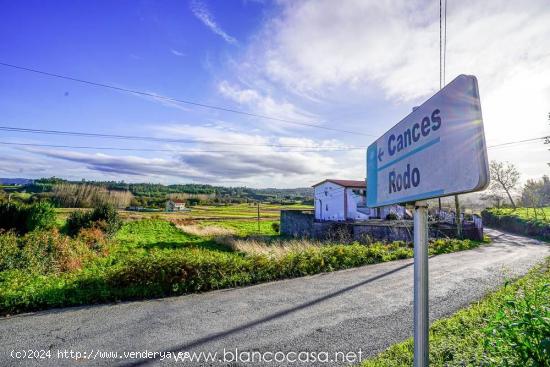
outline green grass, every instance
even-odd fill
[[[220,227],[227,228],[234,231],[238,236],[249,236],[253,235],[272,236],[276,236],[279,234],[273,230],[273,223],[279,223],[279,220],[264,220],[260,221],[260,230],[258,233],[258,222],[253,220],[246,221],[240,220],[221,220],[217,221],[199,221],[198,223],[202,226],[216,226]]]
[[[388,244],[377,243],[367,246],[356,244],[328,244],[290,251],[280,256],[234,252],[210,238],[191,235],[182,232],[172,223],[157,219],[127,222],[106,246],[104,255],[83,262],[84,266],[73,271],[41,273],[29,268],[8,270],[0,273],[0,314],[16,313],[47,308],[176,295],[230,287],[243,286],[262,282],[327,272],[381,262],[412,257],[413,253],[411,245],[399,242]],[[463,250],[477,247],[479,243],[466,240],[438,240],[430,244],[430,254],[437,254]],[[256,223],[226,222],[227,226],[233,226],[241,233],[249,233]]]
[[[550,224],[550,207],[546,207],[542,208],[538,208],[535,210],[531,208],[519,208],[515,209],[509,208],[491,209],[490,212],[495,215],[500,216],[513,216],[522,219],[530,221],[540,221],[545,223]]]
[[[144,219],[144,220],[125,223],[115,236],[111,248],[112,256],[122,256],[121,254],[141,253],[154,249],[174,250],[192,247],[220,251],[229,251],[226,247],[220,245],[209,239],[191,235],[180,231],[173,223],[161,220],[151,219]]]
[[[480,301],[458,312],[451,317],[434,322],[430,329],[430,366],[454,367],[463,366],[501,366],[550,367],[550,257],[547,257],[543,265],[534,268],[526,276],[512,283],[508,283],[498,291],[490,294]],[[394,345],[376,357],[363,363],[362,367],[386,367],[409,366],[413,365],[413,340],[409,340]]]
[[[532,237],[545,241],[550,241],[550,207],[534,210],[529,208],[505,209],[487,209],[481,212],[484,223],[489,227],[496,227],[510,232]]]

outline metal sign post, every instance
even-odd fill
[[[415,203],[414,218],[414,367],[426,367],[429,363],[429,342],[428,338],[429,320],[428,269],[428,206],[426,201],[419,201]]]

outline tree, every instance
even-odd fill
[[[536,219],[537,217],[537,209],[546,206],[550,205],[550,178],[545,175],[539,180],[531,179],[527,181],[523,188],[522,193],[522,204],[526,207],[532,208]],[[545,216],[544,210],[541,215]]]
[[[510,201],[513,208],[516,209],[516,205],[512,197],[512,193],[517,187],[519,183],[520,174],[516,167],[511,162],[505,162],[491,161],[489,166],[491,179],[490,190],[494,193],[496,193],[504,191]]]

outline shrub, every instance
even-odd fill
[[[4,203],[0,204],[0,229],[11,230],[15,230],[17,233],[22,234],[38,229],[50,229],[54,227],[56,223],[56,218],[53,206],[49,202],[41,201],[31,205],[13,204]]]
[[[100,204],[90,212],[85,212],[78,210],[71,213],[68,218],[66,224],[67,233],[72,236],[76,236],[81,229],[95,227],[100,229],[109,235],[112,235],[122,227],[122,221],[115,207],[108,204]]]
[[[26,233],[26,206],[19,204],[9,203],[0,203],[0,229],[9,230],[14,230],[19,233]]]
[[[276,222],[273,222],[271,225],[273,230],[275,233],[279,233],[280,231],[280,224]]]
[[[91,226],[91,218],[90,213],[79,210],[71,212],[67,219],[66,224],[67,233],[72,236],[77,235],[79,231],[83,228],[87,228],[87,227]]]
[[[63,235],[54,229],[49,231],[33,231],[20,238],[20,243],[22,263],[20,267],[26,267],[32,272],[44,273],[55,272],[63,272],[75,270],[80,268],[84,260],[91,257],[91,253],[84,244],[79,241]]]
[[[106,255],[107,253],[107,241],[105,233],[101,229],[97,227],[93,227],[91,228],[83,228],[78,232],[77,239],[84,243],[90,249],[101,254]]]
[[[113,205],[107,204],[100,204],[94,208],[90,215],[91,222],[101,222],[100,225],[105,232],[109,235],[112,235],[122,227],[122,221],[117,210]]]
[[[391,212],[387,214],[385,219],[388,220],[397,220],[398,218],[397,214],[392,212]]]
[[[11,232],[0,233],[0,272],[5,270],[14,269],[18,267],[20,263],[20,251],[17,242],[17,237],[14,232],[10,231]]]
[[[53,206],[49,202],[45,201],[41,201],[33,204],[27,208],[26,223],[27,231],[32,231],[38,229],[50,229],[55,227],[56,221],[56,215]]]

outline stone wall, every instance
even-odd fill
[[[280,233],[283,235],[295,237],[313,237],[314,211],[298,210],[281,210],[280,225]]]
[[[304,237],[316,239],[327,239],[342,242],[353,241],[357,241],[365,243],[372,241],[398,241],[413,242],[413,222],[409,220],[388,221],[384,220],[374,220],[355,222],[315,221],[313,211],[288,210],[281,210],[281,227],[280,234],[295,237]],[[456,237],[456,227],[452,225],[440,224],[434,224],[429,226],[429,238]],[[483,240],[483,228],[478,228],[472,223],[465,222],[463,226],[463,237],[474,240]]]

